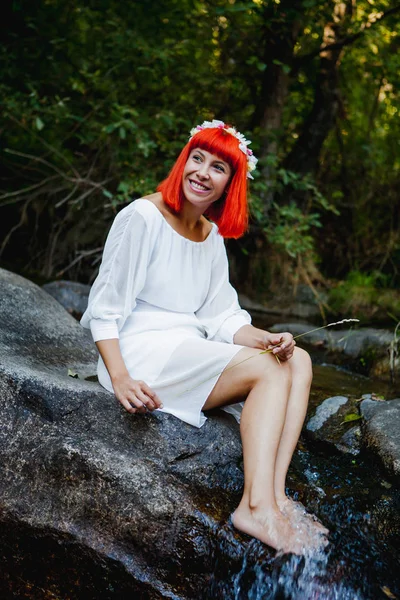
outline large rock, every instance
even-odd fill
[[[314,331],[315,325],[307,323],[279,323],[271,327],[271,331],[290,331],[296,336],[301,335],[304,342],[312,345],[324,347],[330,350],[342,352],[347,356],[353,358],[358,358],[374,351],[379,352],[386,352],[393,338],[393,333],[388,330],[369,328],[362,328],[354,330],[351,322],[345,330],[331,327]]]
[[[289,331],[295,336],[300,336],[301,343],[307,344],[314,347],[326,350],[331,353],[332,359],[340,363],[342,356],[353,369],[359,371],[386,379],[390,377],[390,364],[388,352],[390,345],[393,341],[393,332],[381,329],[367,328],[353,329],[351,322],[345,330],[331,327],[314,331],[315,325],[307,323],[296,323],[284,322],[272,326],[270,330],[274,332]],[[395,368],[398,372],[400,364],[398,357],[395,362]]]
[[[168,415],[129,416],[112,396],[87,378],[95,372],[96,350],[76,321],[47,293],[22,278],[0,269],[0,557],[2,572],[0,579],[0,598],[59,598],[75,600],[133,600],[239,598],[248,589],[249,597],[306,597],[336,598],[357,596],[341,587],[354,571],[353,564],[333,561],[331,567],[315,576],[315,563],[288,556],[275,559],[270,549],[233,532],[226,520],[239,499],[243,481],[239,428],[229,415],[214,414],[199,431]],[[293,462],[306,467],[298,485],[290,475],[288,485],[312,506],[323,492],[317,475],[300,452]],[[79,374],[79,379],[68,377],[68,370]]]
[[[304,284],[300,284],[294,289],[288,286],[281,289],[277,292],[270,294],[268,298],[264,298],[263,304],[254,301],[244,294],[240,294],[239,298],[241,306],[259,317],[263,315],[279,315],[284,318],[291,317],[295,317],[301,319],[311,319],[320,317],[320,308],[317,301],[326,301],[326,294],[320,290],[318,299],[310,287]]]
[[[380,457],[383,463],[390,473],[398,477],[400,476],[400,398],[387,401],[379,401],[373,400],[367,396],[362,402],[360,408],[363,419],[364,439],[367,446]]]
[[[71,314],[77,318],[80,318],[86,309],[88,302],[88,298],[90,290],[90,286],[77,282],[65,280],[58,280],[45,284],[42,286],[45,291],[52,296]]]
[[[14,586],[30,579],[21,572],[22,565],[31,564],[30,572],[47,573],[47,583],[58,597],[74,597],[74,580],[81,598],[117,597],[154,598],[200,598],[213,568],[210,548],[216,540],[219,520],[228,518],[243,484],[240,436],[236,422],[227,415],[216,415],[198,430],[168,415],[129,416],[113,397],[96,383],[82,379],[95,373],[96,353],[94,346],[76,321],[50,296],[31,282],[0,269],[0,531],[0,551],[7,574],[0,583],[0,596],[8,598],[7,580]],[[56,572],[60,565],[69,565],[70,577],[63,582]],[[72,556],[84,561],[87,576],[84,581]],[[104,580],[119,582],[115,592],[102,589]],[[68,370],[78,373],[80,379],[68,377]],[[53,577],[46,564],[47,560],[53,565]]]

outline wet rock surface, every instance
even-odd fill
[[[389,400],[385,400],[372,394],[363,394],[362,398],[351,398],[344,396],[335,396],[326,399],[317,406],[312,415],[307,421],[304,431],[308,438],[313,441],[347,454],[358,455],[363,447],[373,452],[382,462],[389,475],[400,476],[400,398]]]
[[[341,406],[348,403],[348,398],[343,396],[336,396],[327,399],[320,405],[317,408],[315,415],[311,418],[307,424],[307,430],[314,433],[320,430],[322,427],[330,417],[337,414]]]
[[[358,401],[344,396],[336,396],[325,399],[317,408],[314,415],[306,422],[305,433],[310,439],[317,442],[332,446],[341,452],[348,453],[355,455],[359,454],[361,441],[361,432],[360,427],[357,423],[360,417],[358,407]]]
[[[360,409],[363,419],[363,435],[366,446],[378,455],[389,472],[397,477],[400,477],[400,398],[386,401],[377,401],[367,397],[361,402]]]
[[[85,557],[88,573],[102,572],[102,578],[124,572],[120,589],[99,591],[101,583],[85,584],[86,598],[119,597],[123,588],[138,598],[199,598],[212,568],[210,548],[218,520],[226,518],[234,506],[228,502],[223,512],[213,504],[213,490],[217,487],[219,497],[237,492],[242,487],[241,446],[237,424],[227,415],[216,415],[198,430],[167,415],[129,416],[111,395],[97,384],[68,376],[68,368],[82,376],[94,374],[97,354],[93,345],[75,320],[51,297],[32,283],[16,275],[0,269],[1,298],[0,303],[0,520],[4,535],[0,547],[3,555],[16,525],[20,536],[25,542],[24,560],[17,560],[23,543],[15,544],[13,566],[29,563],[39,571],[46,560],[36,549],[43,539],[54,540],[47,549],[47,561],[52,557],[52,548],[59,548],[59,558],[73,545],[78,555]],[[59,597],[67,596],[67,589],[58,587]],[[13,578],[3,575],[2,587]],[[209,511],[203,511],[210,495]]]

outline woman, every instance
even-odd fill
[[[305,516],[298,504],[287,498],[285,491],[286,474],[305,418],[312,375],[310,358],[303,350],[297,349],[291,333],[274,334],[252,327],[249,314],[240,308],[236,293],[229,282],[227,260],[223,237],[240,237],[247,228],[247,180],[257,161],[248,147],[249,143],[239,132],[220,121],[211,121],[195,128],[166,180],[159,185],[157,193],[136,200],[118,214],[109,233],[99,274],[91,290],[88,307],[81,324],[91,330],[100,354],[98,372],[100,383],[117,397],[126,410],[132,413],[159,410],[170,413],[199,428],[205,421],[204,410],[220,407],[237,414],[239,402],[245,400],[240,425],[243,448],[245,481],[243,498],[231,518],[235,527],[279,550],[298,552],[307,544],[310,530],[323,527]],[[270,353],[260,354],[266,348]]]

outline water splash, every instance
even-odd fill
[[[356,465],[350,458],[315,456],[305,452],[297,455],[304,483],[300,496],[310,510],[315,511],[330,531],[330,546],[304,556],[285,555],[277,556],[271,549],[247,536],[242,536],[229,526],[225,526],[213,555],[214,573],[206,596],[207,600],[386,600],[393,597],[400,598],[399,561],[399,521],[392,517],[399,512],[400,496],[394,490],[380,485],[381,478],[378,471],[367,461],[357,460]]]
[[[275,556],[265,546],[253,540],[248,546],[243,556],[239,571],[231,577],[230,581],[221,582],[210,590],[209,599],[240,600],[367,600],[366,596],[352,584],[341,580],[340,572],[336,572],[329,568],[329,553],[322,551],[303,556],[286,555],[282,556]]]

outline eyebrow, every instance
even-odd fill
[[[213,162],[216,162],[228,167],[229,166],[228,163],[227,163],[221,159],[217,159]],[[204,158],[205,156],[203,152],[199,149],[195,149],[194,152],[198,152]]]

